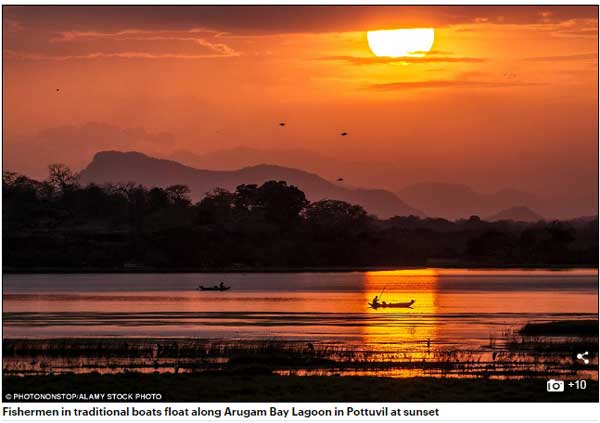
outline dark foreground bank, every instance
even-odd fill
[[[3,396],[28,393],[122,393],[161,394],[162,401],[177,402],[354,402],[587,402],[598,402],[598,382],[588,380],[586,390],[578,390],[565,386],[565,392],[547,393],[546,379],[504,380],[424,378],[343,377],[254,375],[200,373],[196,374],[129,374],[107,375],[93,374],[79,375],[3,377]]]

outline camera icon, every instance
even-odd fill
[[[547,391],[550,392],[564,392],[564,381],[551,379],[547,381]]]

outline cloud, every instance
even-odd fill
[[[235,57],[241,54],[229,44],[252,37],[285,34],[343,33],[376,29],[410,27],[443,27],[454,26],[457,31],[465,25],[532,25],[551,32],[552,36],[593,36],[591,31],[597,23],[597,8],[593,6],[397,6],[246,6],[5,6],[5,27],[16,27],[3,45],[12,52],[6,56],[22,60],[133,59],[206,59],[224,57]],[[485,60],[478,58],[456,58],[437,52],[435,60],[432,53],[418,62],[475,62]],[[368,60],[349,58],[344,59],[355,64],[390,63],[387,59]],[[408,58],[404,63],[418,61]]]
[[[213,54],[191,54],[169,53],[154,53],[138,51],[112,52],[113,53],[99,52],[95,52],[79,55],[52,55],[33,53],[18,52],[11,50],[5,50],[4,53],[6,59],[26,60],[37,61],[56,61],[81,60],[108,59],[114,58],[127,59],[169,59],[192,60],[212,58],[220,58],[237,56],[238,54],[233,55]]]
[[[572,19],[550,25],[545,25],[546,29],[550,31],[553,36],[557,37],[580,38],[598,38],[598,22],[597,17],[593,19]]]
[[[241,54],[227,44],[215,38],[223,34],[202,28],[195,28],[187,31],[154,31],[131,29],[116,32],[102,31],[62,31],[49,38],[45,47],[32,49],[29,45],[22,48],[4,48],[5,57],[9,59],[43,61],[57,61],[118,58],[123,59],[199,59],[237,57]]]
[[[449,51],[437,50],[422,51],[416,50],[409,53],[414,54],[425,54],[429,56],[437,55],[444,56],[449,56],[453,54],[453,53]]]
[[[222,35],[223,33],[211,30],[207,28],[195,28],[183,31],[126,29],[114,32],[84,31],[67,31],[59,32],[58,35],[50,39],[51,42],[69,42],[81,40],[98,39],[111,39],[132,40],[154,39],[163,35],[166,39],[174,39],[195,40],[188,35],[192,34],[204,33],[213,36]]]
[[[525,58],[524,60],[532,62],[545,62],[568,61],[585,61],[590,60],[598,61],[598,54],[595,52],[589,52],[587,53],[583,53],[563,55],[545,56],[541,56]]]
[[[584,19],[597,19],[597,7],[593,5],[587,6],[368,6],[364,5],[350,6],[291,6],[215,6],[30,6],[24,7],[4,6],[26,26],[42,30],[47,29],[55,31],[67,28],[85,28],[89,30],[118,31],[133,27],[145,30],[167,29],[176,30],[204,27],[214,30],[247,35],[286,33],[316,33],[362,31],[377,28],[389,28],[429,26],[437,27],[466,24],[517,24],[521,25],[536,24],[555,24]]]
[[[595,28],[583,28],[570,30],[566,30],[556,31],[556,34],[575,38],[576,37],[598,37],[598,31],[597,27]]]
[[[490,81],[451,80],[431,80],[429,81],[405,81],[370,85],[369,88],[374,90],[381,91],[409,90],[414,89],[452,88],[502,88],[522,86],[530,86],[545,85],[542,83],[518,82]]]
[[[91,40],[107,40],[120,42],[135,41],[176,41],[189,42],[206,48],[214,52],[219,55],[227,57],[240,55],[233,48],[221,42],[216,42],[210,41],[204,37],[200,37],[196,34],[203,33],[212,37],[220,36],[224,33],[212,31],[204,28],[195,28],[187,31],[153,31],[130,29],[114,32],[78,31],[68,31],[59,33],[59,35],[50,39],[50,43],[66,43],[82,41],[87,42]]]
[[[14,31],[21,31],[25,28],[23,26],[18,20],[5,16],[3,22],[3,29],[5,32]]]
[[[450,63],[455,62],[476,63],[485,61],[487,59],[472,57],[449,57],[445,56],[421,57],[382,57],[346,56],[328,56],[319,58],[319,60],[344,61],[351,64],[356,65],[382,64],[403,63]]]

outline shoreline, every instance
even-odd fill
[[[226,267],[206,268],[202,267],[180,268],[76,268],[55,267],[49,268],[44,267],[38,268],[3,268],[3,275],[20,274],[88,274],[92,273],[115,274],[138,274],[161,273],[169,274],[186,273],[314,273],[343,273],[377,271],[409,270],[426,269],[454,269],[477,270],[526,270],[530,271],[537,270],[562,271],[578,269],[596,270],[600,267],[596,264],[580,265],[554,265],[550,266],[536,265],[504,265],[488,266],[465,263],[461,265],[426,265],[419,266],[415,265],[383,266],[351,266],[329,267]]]

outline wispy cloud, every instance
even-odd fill
[[[385,64],[400,63],[449,63],[456,62],[473,63],[484,62],[486,58],[468,57],[436,56],[416,57],[384,57],[350,56],[328,56],[319,58],[319,60],[342,61],[355,65]]]
[[[530,57],[523,59],[531,62],[545,62],[568,61],[598,61],[598,54],[595,52],[589,52],[587,53],[581,53],[564,55],[544,56]]]
[[[49,40],[52,43],[72,43],[82,41],[87,42],[91,40],[107,40],[119,42],[141,41],[142,42],[164,41],[187,42],[206,48],[217,55],[226,57],[239,55],[240,54],[227,44],[209,40],[208,37],[216,38],[226,33],[211,30],[206,28],[194,28],[189,30],[181,31],[157,30],[149,30],[129,29],[113,32],[83,31],[64,31]],[[213,55],[201,55],[204,57],[216,57]],[[156,55],[151,52],[146,52],[150,55]],[[192,54],[192,56],[198,57],[200,55]],[[204,37],[197,36],[204,33]],[[109,51],[104,53],[111,54]]]
[[[186,39],[189,35],[202,33],[214,36],[220,36],[227,33],[217,31],[202,27],[198,27],[186,30],[159,30],[125,29],[112,32],[88,31],[63,31],[58,33],[58,35],[50,39],[51,42],[71,42],[80,40],[99,39],[135,39],[140,40],[147,39],[151,39],[158,36],[167,36],[170,38],[181,38]]]
[[[594,18],[595,19],[570,19],[552,25],[548,25],[548,28],[553,36],[559,37],[582,38],[598,37],[598,20]]]
[[[3,23],[3,30],[6,31],[22,31],[24,28],[22,24],[16,19],[6,16],[4,16]]]
[[[571,30],[566,30],[558,32],[557,33],[558,35],[575,38],[576,37],[597,37],[598,35],[598,31],[597,27],[595,28],[583,28]]]
[[[350,7],[342,7],[330,5],[297,6],[289,5],[271,5],[215,6],[118,6],[29,6],[22,8],[7,6],[5,10],[10,11],[28,27],[45,28],[54,27],[58,21],[65,28],[111,28],[116,30],[127,28],[164,28],[164,23],[168,22],[171,28],[186,29],[197,26],[208,27],[238,35],[289,33],[326,33],[370,30],[374,28],[437,27],[472,24],[521,25],[556,25],[576,21],[597,19],[597,7],[593,5],[583,6],[491,6],[459,5],[417,6],[374,6],[358,5]]]
[[[224,33],[202,28],[195,28],[183,31],[126,29],[121,31],[111,32],[85,31],[64,31],[49,39],[50,45],[63,44],[77,44],[84,49],[76,54],[66,54],[62,52],[53,53],[51,47],[42,52],[27,52],[10,49],[4,49],[4,56],[9,59],[40,61],[58,61],[112,59],[188,59],[192,60],[216,58],[224,58],[240,56],[239,52],[225,43],[211,39],[221,35]],[[174,52],[166,51],[156,51],[155,41],[178,42],[190,42],[190,48],[184,50],[178,49]],[[132,46],[132,42],[146,42],[146,44]],[[115,52],[115,45],[123,47]],[[90,41],[96,41],[91,48]],[[84,51],[89,46],[90,51]],[[199,51],[197,47],[202,47]]]
[[[542,83],[520,82],[486,81],[452,80],[431,80],[429,81],[405,81],[370,85],[369,88],[374,90],[381,91],[409,90],[414,89],[450,88],[502,88],[522,86],[530,86],[545,85]]]
[[[216,58],[231,57],[220,54],[190,54],[168,53],[153,53],[138,51],[116,52],[107,53],[105,52],[94,52],[78,55],[52,55],[33,53],[18,52],[11,50],[4,50],[4,56],[8,59],[42,61],[57,61],[80,60],[107,59],[113,58],[130,59],[199,59]]]
[[[435,55],[438,56],[449,56],[453,55],[453,53],[449,51],[441,50],[436,50],[422,51],[416,50],[416,51],[409,52],[414,55],[419,54],[421,54],[431,56]]]

